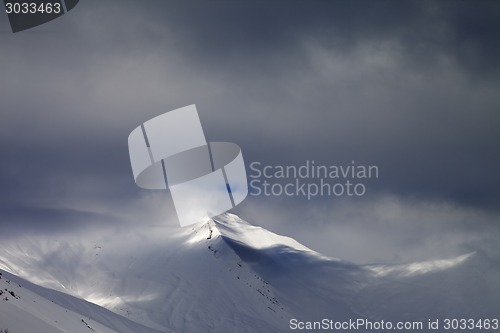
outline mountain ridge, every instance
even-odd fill
[[[227,213],[188,227],[152,229],[138,227],[91,234],[86,237],[72,234],[57,238],[17,239],[0,245],[0,267],[35,283],[95,303],[153,331],[260,332],[287,332],[291,319],[310,321],[326,318],[339,321],[357,318],[376,320],[426,320],[431,317],[462,314],[473,316],[492,316],[499,307],[500,293],[492,287],[500,276],[500,267],[480,253],[471,253],[449,259],[441,259],[403,265],[359,265],[339,259],[326,257],[291,238],[279,235],[249,223],[232,214]]]

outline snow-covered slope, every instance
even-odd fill
[[[458,318],[491,319],[500,317],[500,263],[479,252],[467,253],[456,258],[432,260],[401,265],[358,265],[337,259],[327,258],[299,244],[295,240],[273,234],[266,230],[250,225],[234,216],[225,216],[224,219],[216,219],[218,228],[227,244],[260,276],[273,286],[277,298],[285,306],[292,317],[304,321],[320,320],[324,318],[340,321],[361,318],[376,321],[421,321],[427,323],[429,319]],[[238,224],[237,230],[231,225]]]
[[[485,319],[500,318],[500,263],[479,252],[474,252],[450,259],[415,263],[404,265],[374,265],[370,267],[376,275],[369,285],[364,288],[357,297],[357,306],[372,318],[391,320],[421,320],[426,322],[428,318],[437,319]]]
[[[49,237],[27,237],[0,243],[0,268],[42,286],[54,289],[100,305],[117,313],[129,326],[132,321],[141,325],[137,328],[162,331],[195,332],[290,332],[289,324],[292,317],[302,321],[320,320],[326,318],[338,321],[361,318],[376,320],[420,320],[462,315],[468,318],[498,317],[500,306],[500,264],[479,253],[472,253],[456,258],[395,266],[383,265],[361,266],[348,262],[323,256],[291,239],[252,225],[231,214],[223,215],[187,228],[136,228],[104,230],[95,233]],[[108,324],[107,314],[103,315],[101,310],[95,310],[99,315],[82,311],[81,300],[59,293],[56,305],[75,314],[77,324],[83,324],[80,317],[92,318],[91,327]],[[45,300],[53,299],[52,291],[40,287],[34,293]],[[0,316],[0,330],[4,322],[18,321],[14,315]],[[10,305],[8,311],[33,315],[35,310],[17,310]],[[122,332],[115,324],[106,327]]]
[[[160,331],[145,327],[128,319],[96,305],[60,292],[38,286],[4,271],[0,270],[0,332],[19,333],[35,332],[40,333],[87,333],[91,332],[114,333],[160,333]]]
[[[285,328],[290,316],[274,295],[273,288],[257,274],[225,243],[214,221],[210,220],[187,228],[166,228],[113,230],[83,237],[79,235],[67,235],[63,238],[26,238],[4,243],[0,246],[0,267],[37,284],[64,292],[100,305],[139,323],[158,330],[172,328],[182,332],[265,332],[278,331],[277,327]],[[234,230],[239,229],[236,223]]]

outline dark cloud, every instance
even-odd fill
[[[2,31],[0,61],[0,138],[1,224],[24,224],[26,228],[53,221],[82,221],[86,218],[98,220],[93,211],[125,220],[152,218],[157,222],[172,206],[144,204],[144,192],[134,185],[128,160],[127,135],[137,124],[169,110],[196,102],[208,140],[237,142],[242,148],[246,162],[299,165],[308,159],[325,164],[365,163],[379,165],[381,178],[370,184],[368,197],[375,202],[388,195],[415,202],[450,202],[464,211],[497,212],[500,201],[499,113],[500,59],[499,51],[500,9],[495,1],[251,1],[172,2],[158,1],[86,1],[64,16],[45,25],[17,34]],[[270,205],[276,213],[294,206],[300,219],[310,219],[311,203],[299,198],[252,198],[247,206]],[[316,198],[313,210],[325,210],[325,219],[314,231],[319,233],[339,223],[333,218],[327,221],[332,198]],[[295,236],[313,237],[278,213],[273,216],[296,230]],[[0,17],[0,27],[8,31],[6,17]],[[154,204],[170,197],[154,194]],[[250,219],[262,217],[243,209]],[[329,242],[323,238],[320,247],[327,249]]]

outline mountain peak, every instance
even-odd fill
[[[225,213],[211,219],[212,223],[222,237],[221,238],[242,244],[257,250],[283,246],[287,247],[291,250],[306,252],[312,255],[322,256],[320,254],[312,250],[301,244],[294,239],[289,237],[279,235],[261,227],[253,225],[236,215],[228,213]]]
[[[412,320],[440,315],[487,315],[499,307],[500,291],[487,289],[500,278],[499,264],[491,263],[477,255],[466,255],[456,258],[403,265],[360,265],[323,256],[292,239],[251,224],[232,214],[226,213],[194,225],[182,228],[161,228],[127,227],[111,232],[99,230],[85,234],[49,235],[32,238],[18,238],[5,241],[0,248],[0,267],[29,281],[93,302],[154,331],[171,329],[182,332],[231,332],[286,332],[291,317],[307,320],[362,318]],[[73,300],[60,296],[61,303],[72,304]],[[444,287],[452,297],[439,297]],[[480,310],[476,304],[485,304]]]

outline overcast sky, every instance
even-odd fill
[[[196,104],[208,141],[231,141],[241,146],[247,167],[253,160],[268,165],[300,165],[309,159],[325,165],[363,164],[379,166],[379,178],[368,183],[366,195],[359,198],[337,197],[249,197],[234,211],[250,222],[291,237],[327,255],[360,262],[398,262],[450,256],[480,250],[499,256],[500,214],[500,6],[497,1],[205,1],[201,2],[81,0],[76,8],[56,20],[24,32],[12,34],[5,14],[0,14],[0,227],[11,235],[68,231],[103,225],[176,225],[169,192],[161,193],[139,189],[133,179],[128,155],[127,136],[136,126],[157,115],[190,104]]]

